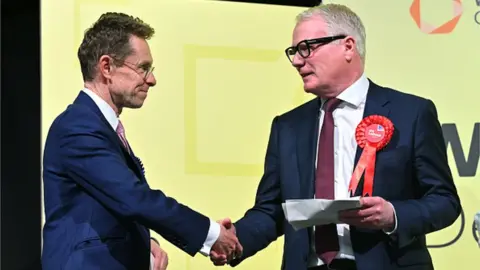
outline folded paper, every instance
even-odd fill
[[[333,223],[337,224],[341,223],[338,218],[339,212],[344,210],[357,209],[361,207],[360,197],[353,197],[339,200],[315,199],[309,199],[287,200],[282,205],[286,220],[290,223],[295,230],[301,229],[318,225]]]

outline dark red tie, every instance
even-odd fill
[[[341,102],[339,99],[329,99],[324,105],[324,117],[319,139],[318,148],[318,152],[315,185],[315,197],[321,199],[334,199],[334,180],[334,122],[332,113]],[[335,257],[339,250],[338,236],[336,224],[326,224],[328,225],[315,226],[315,246],[317,255],[321,258],[324,263],[328,265]]]

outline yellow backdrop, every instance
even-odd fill
[[[156,35],[150,43],[155,61],[158,85],[152,89],[143,108],[139,110],[126,110],[122,115],[128,139],[145,164],[147,177],[152,187],[159,189],[215,219],[230,217],[236,221],[253,204],[255,191],[260,178],[271,119],[310,98],[303,93],[301,81],[283,53],[283,49],[289,45],[295,16],[303,8],[200,0],[48,0],[42,1],[42,134],[44,138],[53,119],[75,98],[83,85],[76,53],[84,30],[105,11],[120,11],[141,17],[156,29]],[[410,6],[415,1],[355,0],[333,1],[347,4],[361,16],[367,29],[367,74],[376,82],[432,99],[437,104],[441,123],[456,123],[466,158],[470,152],[478,156],[479,149],[470,150],[473,127],[476,121],[479,95],[475,84],[480,58],[477,47],[479,26],[474,19],[478,8],[473,0],[463,3],[463,12],[454,30],[446,34],[427,34],[421,31],[410,14]],[[452,246],[430,249],[437,269],[451,269],[458,262],[474,263],[474,257],[478,251],[471,230],[474,212],[480,210],[480,185],[474,174],[461,178],[449,146],[450,162],[463,203],[466,216],[465,230],[461,238]],[[436,27],[453,18],[452,1],[425,0],[420,3],[422,19]],[[207,258],[200,256],[191,258],[162,239],[163,245],[169,253],[171,270],[215,269]],[[281,239],[243,264],[237,269],[279,269],[283,243]],[[459,219],[453,226],[428,236],[429,245],[444,244],[456,236],[462,225]],[[474,140],[478,143],[478,133]]]

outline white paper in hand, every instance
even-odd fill
[[[314,199],[292,200],[287,200],[282,205],[285,217],[295,230],[298,230],[303,228],[332,223],[339,224],[338,215],[340,211],[360,208],[360,197],[352,197],[339,200]]]

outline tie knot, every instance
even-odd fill
[[[342,101],[342,100],[336,98],[332,98],[330,99],[329,99],[325,102],[324,107],[325,112],[329,112],[330,113],[334,111]]]

